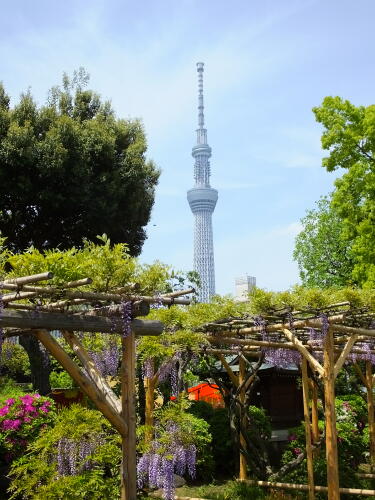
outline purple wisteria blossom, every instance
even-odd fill
[[[287,368],[291,365],[299,365],[301,361],[301,356],[299,352],[294,350],[279,348],[274,348],[270,347],[268,348],[264,348],[263,351],[265,355],[264,361],[275,366],[279,368]],[[266,326],[267,322],[260,316],[256,316],[254,319],[254,324],[261,327],[262,341],[271,341],[276,339],[271,337],[267,331]],[[293,318],[290,313],[288,316],[290,327],[293,330]]]
[[[121,309],[122,329],[123,337],[125,338],[126,337],[130,334],[131,330],[132,312],[132,305],[131,301],[125,301],[121,303]]]
[[[164,500],[172,500],[174,497],[174,474],[182,475],[187,474],[194,479],[196,472],[196,448],[194,444],[183,444],[179,438],[179,428],[176,423],[170,422],[166,427],[170,440],[168,445],[160,446],[160,443],[157,439],[151,443],[151,447],[149,452],[144,454],[139,460],[137,466],[137,477],[138,487],[142,488],[147,485],[163,489],[163,496]]]
[[[92,470],[94,464],[92,460],[92,456],[98,447],[104,444],[105,441],[103,437],[99,436],[85,439],[79,441],[64,437],[59,440],[57,444],[56,458],[58,476],[70,476],[79,474],[87,470]]]
[[[89,351],[89,355],[90,354],[96,366],[96,367],[103,376],[115,376],[117,373],[119,364],[120,356],[120,349],[116,342],[112,341],[109,341],[102,351],[95,352],[93,351]]]

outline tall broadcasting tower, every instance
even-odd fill
[[[204,302],[209,302],[210,298],[215,294],[215,278],[212,221],[212,214],[215,208],[218,197],[218,191],[210,187],[210,165],[211,149],[207,143],[207,131],[204,127],[203,81],[204,62],[197,63],[198,81],[198,118],[197,143],[192,150],[192,155],[195,160],[194,171],[195,186],[187,192],[187,197],[190,207],[195,218],[194,239],[194,270],[198,272],[201,282],[201,288],[199,294],[199,301]]]

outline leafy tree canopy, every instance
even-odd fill
[[[114,243],[127,242],[131,255],[139,255],[145,236],[144,226],[148,223],[154,199],[154,190],[160,173],[153,163],[146,160],[146,140],[142,125],[138,120],[117,119],[109,102],[103,102],[98,94],[86,88],[88,76],[82,68],[70,79],[64,74],[63,85],[52,88],[47,103],[39,107],[29,91],[21,95],[20,102],[13,107],[2,85],[0,83],[0,231],[8,240],[9,247],[15,251],[21,251],[31,246],[41,249],[58,247],[64,249],[80,245],[83,237],[93,241],[97,234],[107,233]]]
[[[297,235],[295,243],[294,258],[299,265],[300,275],[303,285],[310,287],[319,287],[344,286],[353,283],[352,275],[353,265],[351,254],[351,242],[344,238],[342,226],[342,220],[337,211],[330,203],[329,199],[325,197],[320,199],[317,203],[317,209],[309,210],[306,215],[301,221],[304,229]]]
[[[375,105],[358,107],[339,97],[326,97],[321,106],[313,109],[317,121],[323,125],[322,145],[324,149],[329,151],[329,155],[323,159],[323,165],[329,172],[341,168],[345,170],[343,176],[335,181],[335,189],[332,196],[332,208],[342,220],[342,237],[346,240],[351,242],[350,249],[350,257],[353,261],[352,277],[353,281],[364,287],[374,287],[375,283],[375,138]]]

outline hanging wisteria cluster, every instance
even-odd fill
[[[184,445],[179,438],[180,432],[179,428],[174,422],[170,422],[167,426],[167,432],[169,436],[169,444],[161,446],[160,441],[156,439],[151,444],[150,451],[142,456],[139,460],[137,466],[137,479],[139,488],[149,487],[162,489],[164,500],[173,500],[174,496],[175,484],[174,474],[182,475],[187,474],[192,478],[195,478],[196,468],[196,447],[192,444]]]
[[[182,353],[178,351],[170,359],[162,364],[158,371],[158,377],[160,382],[164,382],[168,380],[168,377],[170,381],[172,396],[177,397],[179,392],[178,367],[181,361],[182,357]]]
[[[119,364],[120,356],[120,348],[116,342],[111,340],[107,344],[102,351],[94,352],[96,351],[89,351],[89,353],[94,362],[96,367],[103,376],[115,376],[117,373]]]
[[[59,476],[70,476],[80,474],[84,471],[91,470],[95,466],[92,460],[92,456],[99,446],[103,445],[105,442],[104,438],[100,436],[96,436],[95,438],[81,440],[79,441],[64,437],[59,440],[57,446],[57,450],[55,458],[57,462],[57,471]]]
[[[313,328],[309,328],[309,343],[313,349],[313,354],[318,361],[322,363],[323,357],[323,344],[325,336],[325,332],[327,331],[325,320],[323,320],[324,322],[321,330],[317,330]],[[318,351],[314,349],[318,348],[322,349]]]
[[[144,362],[142,366],[142,371],[143,377],[152,378],[154,375],[154,363],[152,359],[148,358],[144,361]]]
[[[160,291],[156,291],[154,295],[155,302],[150,306],[152,310],[153,309],[159,309],[163,307],[163,302],[162,298],[161,293]]]
[[[123,301],[121,304],[121,309],[122,329],[122,333],[124,338],[128,336],[129,335],[131,331],[132,311],[132,302],[130,301]]]
[[[292,365],[296,365],[298,366],[301,362],[301,355],[298,351],[289,349],[277,348],[268,347],[262,350],[265,355],[264,359],[265,363],[271,364],[279,368],[288,368]],[[267,331],[266,326],[266,320],[260,316],[254,317],[254,322],[256,325],[261,327],[262,341],[277,341],[281,339],[272,338]],[[291,315],[289,315],[290,328],[293,329],[293,319]]]

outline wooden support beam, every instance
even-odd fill
[[[238,387],[239,385],[239,378],[235,375],[230,366],[223,355],[221,354],[216,355],[223,365],[228,375],[235,387]]]
[[[369,433],[370,449],[370,457],[371,471],[374,472],[375,470],[375,429],[374,408],[373,385],[372,365],[370,361],[366,361],[366,376],[367,384],[366,388],[367,396],[368,418]]]
[[[239,440],[240,438],[240,445],[243,451],[244,452],[240,452],[239,461],[239,479],[242,480],[247,479],[247,468],[246,447],[246,440],[244,436],[240,430]],[[245,398],[245,389],[246,388],[242,387],[239,396],[240,404],[241,402],[240,413],[241,427],[246,426],[246,417],[243,413],[247,410],[244,408]],[[241,387],[245,381],[246,373],[246,362],[241,355],[239,361],[239,367],[238,386]]]
[[[136,478],[137,474],[136,467],[136,423],[135,400],[135,336],[133,331],[123,339],[122,337],[122,354],[121,377],[122,411],[122,418],[127,425],[127,431],[126,435],[122,437],[122,473],[121,500],[136,500],[137,494],[137,487]]]
[[[358,335],[352,335],[354,336],[350,337],[345,346],[334,366],[334,378],[336,378],[343,365],[347,358],[347,357],[352,349],[353,346],[358,339]]]
[[[338,456],[337,445],[336,419],[335,404],[335,387],[334,368],[333,331],[329,327],[324,340],[324,373],[323,378],[324,386],[325,408],[326,443],[327,476],[328,490],[328,500],[340,500],[339,485]]]
[[[51,312],[43,312],[12,310],[4,309],[0,317],[0,327],[17,327],[23,329],[35,329],[58,330],[111,333],[123,333],[123,322],[121,318],[113,318],[90,316],[84,314],[76,315],[69,315]],[[163,329],[163,324],[159,321],[134,319],[131,324],[132,329],[136,335],[149,335],[151,336],[160,335]]]
[[[113,408],[106,394],[102,393],[94,383],[90,379],[87,375],[85,375],[69,356],[55,339],[51,336],[49,332],[41,330],[37,330],[34,334],[38,340],[42,343],[47,350],[63,367],[81,388],[84,393],[88,396],[101,412],[121,435],[126,435],[127,431],[127,427],[124,421],[118,413]]]
[[[313,453],[312,446],[311,426],[310,417],[310,400],[309,393],[308,374],[307,361],[305,357],[302,357],[301,367],[302,377],[303,399],[304,414],[305,426],[306,450],[307,464],[308,480],[309,490],[309,500],[315,500],[314,485]]]
[[[111,402],[113,408],[120,416],[121,412],[121,402],[109,385],[106,380],[97,369],[94,361],[80,342],[73,332],[62,330],[62,334],[65,339],[79,359],[92,380],[103,394],[105,394],[109,402]]]
[[[321,375],[323,375],[324,371],[323,367],[320,364],[312,355],[297,337],[296,335],[292,333],[289,329],[284,328],[282,331],[288,340],[293,344],[294,344],[297,349],[301,354],[309,363],[312,369],[317,372]]]
[[[312,397],[311,402],[312,424],[312,429],[313,443],[316,444],[320,439],[319,423],[318,414],[318,389],[317,385],[314,380],[310,379],[311,381],[311,391]]]

